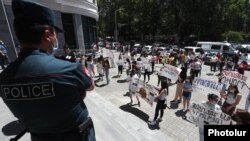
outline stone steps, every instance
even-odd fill
[[[155,130],[150,130],[148,127],[147,123],[137,117],[133,115],[123,111],[101,96],[95,92],[89,92],[86,99],[85,100],[91,116],[93,119],[95,126],[97,140],[104,140],[105,136],[105,140],[114,141],[118,139],[119,139],[119,141],[150,141],[154,140],[155,141],[171,141],[172,139],[166,137],[162,132]],[[104,137],[102,136],[105,135]]]

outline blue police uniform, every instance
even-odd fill
[[[14,115],[30,132],[32,141],[83,141],[81,140],[95,141],[94,131],[92,122],[90,122],[87,109],[82,99],[82,94],[87,91],[84,91],[92,86],[92,80],[83,72],[81,63],[72,63],[68,61],[58,59],[44,51],[33,46],[32,48],[22,48],[17,59],[8,65],[6,69],[0,74],[0,96]],[[54,27],[57,31],[61,31],[55,24],[53,11],[39,4],[24,0],[12,0],[12,7],[15,18],[14,19],[14,26],[19,26],[18,30],[26,30],[36,25],[48,25]]]
[[[90,87],[92,83],[89,77],[82,72],[82,67],[80,63],[73,63],[57,59],[43,51],[38,49],[22,49],[18,59],[12,63],[0,74],[1,96],[6,104],[12,112],[20,121],[25,127],[29,129],[31,133],[45,134],[50,133],[61,133],[73,130],[86,120],[88,116],[88,111],[80,96],[81,91]]]

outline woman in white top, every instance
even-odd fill
[[[135,70],[131,70],[129,77],[127,78],[127,82],[129,82],[129,95],[131,100],[131,104],[133,103],[132,96],[133,95],[135,95],[137,99],[138,103],[139,108],[140,107],[140,103],[138,95],[139,89],[138,85],[139,81],[139,79],[137,75],[135,74]]]
[[[95,75],[94,67],[93,63],[92,58],[90,55],[85,62],[85,65],[89,73],[91,78],[93,78]]]
[[[160,119],[159,117],[158,121],[161,121],[164,114],[164,109],[166,108],[165,105],[166,107],[165,102],[166,100],[165,99],[168,94],[169,90],[168,89],[168,83],[165,81],[161,83],[161,88],[157,97],[156,96],[157,100],[157,103],[155,111],[155,115],[153,121],[152,121],[148,124],[153,125],[157,124],[156,123],[156,121],[159,115],[159,110],[160,112]]]
[[[99,79],[97,80],[103,81],[103,63],[100,57],[99,56],[97,63],[96,68],[97,66],[97,71],[99,75]]]
[[[239,104],[242,97],[242,96],[239,91],[237,86],[235,85],[233,85],[231,84],[228,89],[228,93],[227,94],[223,91],[221,91],[221,95],[223,99],[224,97],[225,101],[223,104],[222,109],[223,112],[229,115],[232,115],[233,114],[235,110],[237,105]]]

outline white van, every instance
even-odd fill
[[[221,52],[219,53],[226,52],[237,52],[231,45],[230,43],[222,42],[197,42],[197,45],[195,46],[200,47],[204,50],[204,52],[208,53],[209,52]]]

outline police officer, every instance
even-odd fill
[[[88,111],[82,99],[85,97],[85,92],[94,89],[93,80],[83,73],[81,64],[57,59],[51,54],[58,45],[57,32],[61,30],[56,26],[53,11],[46,7],[39,4],[22,0],[12,0],[12,8],[14,15],[14,27],[16,35],[21,45],[21,50],[18,58],[7,67],[0,75],[0,94],[3,100],[14,115],[30,132],[32,141],[95,141],[95,137],[93,125],[91,118],[88,117]]]

